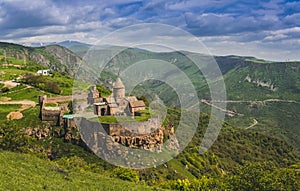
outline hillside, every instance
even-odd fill
[[[107,190],[118,191],[130,189],[131,190],[159,190],[157,189],[134,183],[107,176],[106,173],[95,173],[84,169],[84,161],[77,161],[82,163],[73,164],[68,168],[51,161],[39,158],[33,155],[16,153],[7,151],[0,150],[0,181],[1,179],[0,188],[2,190],[101,190],[105,191]]]
[[[52,70],[66,73],[73,77],[74,71],[81,61],[81,58],[77,56],[72,52],[68,49],[58,45],[51,45],[44,47],[39,47],[33,48],[15,44],[0,42],[0,54],[2,57],[1,64],[4,64],[4,60],[3,57],[5,53],[7,57],[12,57],[20,60],[25,63],[29,63],[33,62],[38,64],[44,67]],[[10,64],[10,60],[7,58],[7,64]]]
[[[123,185],[133,186],[120,180],[120,179],[153,186],[158,186],[164,188],[176,189],[178,185],[177,179],[182,179],[190,182],[193,186],[197,185],[204,189],[208,189],[224,190],[230,186],[230,180],[239,178],[243,179],[240,174],[237,178],[238,169],[251,165],[247,171],[257,169],[257,165],[262,165],[262,168],[268,168],[264,165],[269,165],[268,169],[276,174],[271,175],[277,177],[272,186],[281,186],[290,185],[296,188],[299,183],[299,176],[300,171],[292,169],[288,171],[284,170],[290,168],[299,161],[292,146],[280,138],[259,132],[236,129],[228,125],[224,125],[224,127],[213,147],[207,153],[203,155],[198,154],[199,145],[208,122],[208,116],[204,114],[201,115],[201,122],[194,138],[185,150],[174,159],[163,165],[153,168],[135,171],[127,169],[118,168],[107,163],[96,156],[84,147],[77,141],[70,142],[65,140],[63,135],[58,134],[63,133],[63,129],[59,127],[52,127],[47,137],[37,139],[37,135],[29,136],[25,134],[24,129],[30,127],[34,127],[43,130],[49,128],[49,124],[45,123],[41,123],[38,117],[38,108],[29,108],[22,113],[27,117],[20,120],[7,121],[3,120],[0,126],[0,148],[14,152],[0,151],[4,154],[0,156],[3,166],[0,174],[1,180],[6,180],[6,176],[13,176],[20,177],[17,184],[15,184],[15,189],[19,188],[23,181],[29,181],[27,188],[39,188],[41,187],[54,188],[59,184],[68,190],[72,190],[77,187],[83,182],[83,188],[91,188],[99,186],[101,188],[119,188]],[[169,109],[168,119],[175,122],[179,120],[179,110]],[[56,179],[49,182],[44,180],[46,171],[49,179]],[[6,184],[2,184],[2,188],[6,188],[11,183],[8,179]],[[136,190],[149,189],[143,187],[136,184]],[[260,176],[265,177],[270,174],[266,170],[266,174],[260,174]],[[207,181],[204,177],[209,177],[209,183],[204,183]],[[108,183],[115,181],[114,187]],[[96,182],[98,178],[105,181]],[[27,177],[37,177],[34,180]],[[13,165],[15,170],[10,170]],[[28,153],[26,155],[17,153]],[[267,160],[269,164],[264,164]],[[44,181],[39,181],[41,177]],[[102,178],[103,174],[106,178]]]
[[[200,100],[203,99],[209,102],[226,102],[228,110],[236,114],[234,116],[228,115],[225,121],[236,127],[247,128],[251,126],[256,121],[255,125],[251,127],[264,132],[271,132],[283,137],[300,148],[299,130],[300,118],[298,117],[300,100],[300,62],[274,62],[258,59],[253,57],[231,56],[214,56],[225,81],[227,96],[227,100],[210,100],[210,92],[205,78],[199,69],[187,56],[192,57],[200,56],[196,53],[184,52],[151,52],[146,50],[120,47],[99,48],[91,49],[88,55],[98,58],[97,62],[92,61],[88,66],[95,71],[100,71],[99,67],[104,65],[98,62],[106,60],[107,62],[99,81],[105,86],[109,88],[116,77],[117,73],[125,69],[131,65],[140,61],[152,59],[157,60],[162,60],[173,64],[186,74],[194,85]],[[146,95],[149,99],[154,99],[158,94],[160,98],[166,105],[174,107],[179,105],[179,101],[175,92],[167,85],[159,81],[153,80],[139,84],[134,90],[132,94],[141,95]],[[210,106],[206,102],[201,102],[201,110],[205,112],[210,112]],[[202,55],[200,58],[209,60],[208,56]],[[112,55],[122,49],[116,56]]]
[[[242,186],[247,190],[252,190],[256,187],[262,190],[298,190],[300,182],[299,157],[296,151],[298,131],[298,101],[297,86],[288,86],[284,85],[290,80],[299,81],[298,63],[285,63],[287,72],[292,75],[281,75],[281,63],[270,63],[252,58],[232,56],[224,57],[216,57],[222,71],[224,75],[226,84],[230,90],[228,94],[232,100],[228,100],[228,109],[244,114],[227,118],[217,140],[209,151],[203,155],[198,155],[199,146],[207,127],[210,115],[203,113],[199,116],[200,122],[195,135],[191,142],[182,153],[167,163],[153,168],[141,170],[133,170],[116,167],[104,161],[91,152],[82,142],[76,130],[71,133],[72,140],[66,138],[67,129],[39,120],[39,106],[31,103],[36,103],[39,95],[45,94],[49,96],[70,95],[72,91],[74,79],[70,76],[72,72],[59,72],[59,68],[64,67],[72,70],[72,66],[63,62],[66,58],[64,54],[65,48],[54,46],[35,48],[30,48],[17,45],[3,43],[0,49],[1,62],[0,109],[0,159],[2,164],[0,174],[0,190],[13,189],[59,189],[70,190],[79,189],[128,190],[128,186],[134,190],[158,190],[154,187],[178,190],[236,190]],[[99,81],[108,86],[116,76],[113,72],[123,69],[136,61],[148,58],[161,59],[172,61],[188,75],[194,83],[201,99],[207,96],[205,80],[193,65],[188,65],[189,61],[183,55],[177,52],[169,53],[154,53],[143,50],[133,49],[128,49],[110,62],[105,74],[105,79]],[[162,84],[155,81],[150,81],[135,91],[139,95],[148,95],[151,100],[151,90],[159,94],[165,102],[172,106],[177,97],[170,97],[170,91]],[[169,106],[166,120],[176,125],[180,118],[180,110]],[[44,65],[34,60],[37,56],[26,57],[26,63],[18,53],[26,50],[31,51],[29,55],[36,55],[38,51],[45,63],[49,56],[49,65]],[[38,69],[46,69],[53,63],[56,67],[52,76],[38,76],[34,75]],[[264,82],[271,78],[271,85],[278,87],[278,91],[272,91],[268,86],[257,86],[256,82]],[[22,113],[22,118],[8,120],[7,116],[12,112]],[[201,102],[202,111],[208,113],[211,106]],[[244,91],[245,96],[248,91],[255,91],[254,97],[242,97]],[[27,77],[18,83],[10,80],[17,80],[19,76]],[[296,102],[273,101],[279,100],[292,99]],[[254,119],[259,123],[249,128]],[[5,51],[7,64],[3,64]],[[258,181],[249,182],[252,177]],[[261,99],[270,99],[261,103]],[[60,91],[54,91],[58,86]],[[10,177],[17,177],[16,181]],[[212,105],[214,100],[209,100]],[[28,132],[36,132],[29,135]],[[279,81],[277,76],[281,76]]]

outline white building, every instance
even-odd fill
[[[48,69],[46,70],[38,70],[37,73],[39,75],[46,75],[47,76],[51,74],[50,70]]]

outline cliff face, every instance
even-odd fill
[[[34,48],[13,44],[0,42],[0,53],[4,54],[5,51],[6,56],[10,57],[14,57],[18,59],[26,60],[26,62],[31,62],[29,61],[35,62],[43,66],[51,69],[55,71],[64,72],[71,76],[74,76],[74,72],[80,63],[81,63],[82,59],[68,49],[64,47],[58,45],[54,45],[43,47]]]
[[[77,68],[80,63],[81,63],[82,59],[66,48],[56,45],[52,45],[54,46],[50,46],[44,47],[46,52],[50,54],[59,64],[58,66],[62,66],[65,70],[63,71],[65,72],[72,76],[74,75],[74,72]],[[59,67],[57,68],[53,70],[56,70],[60,69]]]

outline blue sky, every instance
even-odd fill
[[[34,0],[30,1],[8,0],[0,0],[0,41],[5,41],[19,43],[48,42],[70,40],[75,40],[88,43],[92,43],[98,38],[120,28],[140,23],[161,23],[178,27],[191,33],[201,40],[213,54],[218,55],[236,54],[241,55],[249,55],[272,60],[300,60],[300,1],[286,0],[277,0],[265,1],[249,0],[245,1],[237,0],[192,0],[188,1],[176,0],[167,1],[163,0],[142,1],[130,0],[112,0],[106,1],[84,0]]]

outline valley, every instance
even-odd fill
[[[150,169],[135,170],[118,167],[110,164],[99,158],[86,147],[76,131],[71,132],[71,139],[66,139],[66,129],[40,120],[40,107],[37,102],[40,95],[47,95],[47,97],[72,96],[75,72],[81,58],[63,46],[52,45],[48,47],[32,48],[13,44],[0,43],[0,57],[6,54],[9,65],[4,65],[4,58],[0,62],[0,90],[0,159],[2,163],[0,175],[2,181],[0,188],[5,190],[13,183],[9,177],[15,177],[17,181],[13,188],[18,189],[25,184],[28,189],[70,189],[96,189],[100,187],[104,189],[121,190],[128,186],[135,190],[161,190],[165,189],[178,190],[182,189],[201,190],[237,190],[240,185],[236,183],[252,176],[260,177],[260,181],[270,183],[269,176],[276,177],[268,190],[280,189],[288,185],[293,191],[300,187],[299,175],[300,171],[299,139],[300,99],[299,93],[300,89],[300,62],[287,63],[259,62],[252,58],[235,56],[215,57],[223,75],[227,90],[227,100],[210,100],[207,83],[202,75],[183,55],[176,52],[166,53],[155,53],[144,50],[128,49],[116,56],[105,70],[105,79],[97,79],[97,88],[103,95],[110,94],[111,81],[115,80],[117,76],[114,72],[125,68],[143,59],[162,59],[166,61],[170,61],[188,75],[197,90],[200,101],[201,113],[199,117],[199,123],[195,135],[183,152],[165,164]],[[147,97],[150,102],[158,95],[167,107],[167,115],[165,125],[171,123],[175,125],[179,123],[181,114],[176,96],[173,96],[171,88],[162,83],[154,81],[147,81],[133,91],[134,95]],[[217,140],[207,153],[199,155],[198,150],[209,122],[211,106],[227,113],[222,129]],[[51,69],[52,76],[36,75],[37,71]],[[217,103],[227,103],[227,108],[218,107]],[[82,71],[92,76],[91,69]],[[76,46],[76,50],[80,50],[80,56],[84,48]]]

